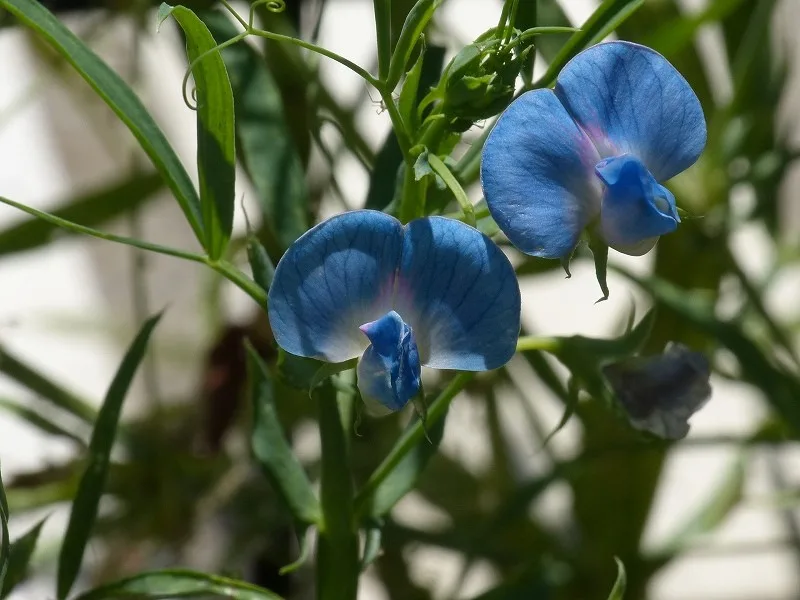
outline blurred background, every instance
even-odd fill
[[[616,574],[614,555],[627,565],[631,600],[784,600],[800,598],[800,452],[795,419],[800,412],[800,170],[791,167],[800,154],[799,0],[646,0],[614,36],[653,46],[682,71],[702,101],[709,126],[709,146],[699,163],[669,184],[682,207],[695,215],[645,257],[610,256],[611,263],[641,275],[654,273],[678,287],[681,300],[660,311],[647,350],[655,354],[671,339],[708,353],[715,368],[712,400],[692,419],[689,437],[674,445],[645,443],[597,402],[588,401],[545,448],[541,443],[562,417],[567,370],[538,352],[515,357],[506,369],[477,378],[451,407],[442,445],[415,490],[401,501],[384,524],[383,552],[362,580],[360,598],[367,600],[605,598]],[[52,598],[54,566],[92,421],[127,343],[147,314],[168,307],[131,396],[82,585],[152,568],[180,565],[241,576],[291,598],[308,598],[312,574],[307,566],[283,577],[277,571],[300,553],[291,524],[249,455],[249,408],[242,400],[245,368],[241,342],[247,336],[260,342],[264,357],[275,359],[264,312],[237,290],[201,266],[96,240],[68,236],[5,206],[0,207],[0,458],[10,506],[12,539],[47,515],[31,578],[10,595],[15,600]],[[7,14],[0,13],[0,195],[96,228],[197,251],[184,217],[124,126],[65,63]],[[242,167],[237,193],[274,260],[299,232],[295,227],[353,207],[388,205],[391,193],[370,180],[371,169],[387,159],[389,119],[362,80],[341,66],[274,43],[248,42],[225,52],[254,69],[233,87],[253,85],[258,135],[273,146],[272,160]],[[157,32],[155,6],[143,1],[51,0],[46,4],[133,86],[187,166],[194,161],[195,115],[183,102],[180,85],[187,65],[180,32],[168,21]],[[609,275],[611,298],[601,304],[591,257],[579,255],[567,280],[557,263],[521,257],[507,248],[519,267],[525,331],[537,335],[619,336],[633,310],[640,317],[653,301],[617,271]],[[374,70],[374,19],[370,0],[288,0],[285,13],[259,13],[264,28],[296,33]],[[446,0],[437,13],[427,42],[442,49],[445,64],[458,50],[498,22],[500,0]],[[314,409],[305,393],[285,382],[277,399],[282,418],[303,464],[316,477],[320,452]],[[362,418],[354,444],[356,477],[364,479],[391,447],[409,414],[378,420]],[[599,5],[594,0],[538,0],[538,24],[580,26]],[[565,38],[553,35],[538,46],[534,74],[541,74]],[[211,5],[193,2],[220,41],[231,29]],[[476,203],[482,197],[474,168],[457,171]],[[238,210],[234,248],[244,269],[244,213]],[[467,132],[455,155],[462,156],[483,131],[480,124]],[[400,22],[413,2],[393,1]]]

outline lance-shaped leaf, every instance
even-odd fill
[[[243,166],[255,189],[265,221],[272,234],[285,249],[308,228],[308,193],[303,165],[288,128],[280,90],[264,58],[251,46],[245,43],[238,43],[225,49],[222,56],[228,71],[235,100],[235,112],[238,149]],[[200,15],[218,43],[224,43],[239,33],[228,16],[218,11],[205,11]]]
[[[157,314],[146,321],[126,353],[109,388],[97,418],[90,442],[88,461],[73,504],[66,532],[59,556],[57,579],[57,599],[62,600],[67,597],[80,569],[84,552],[96,519],[100,499],[103,494],[110,462],[110,457],[124,400],[138,367],[144,356],[150,336],[162,314]]]
[[[314,524],[320,521],[320,507],[304,469],[297,459],[284,435],[275,406],[273,384],[269,371],[253,347],[247,343],[250,399],[253,407],[254,423],[251,441],[253,453],[263,471],[298,523]]]
[[[202,242],[204,237],[199,198],[186,171],[162,132],[130,87],[90,49],[76,36],[72,33],[50,12],[36,0],[0,0],[0,7],[5,8],[49,43],[86,81],[129,129],[166,182],[183,211],[198,240]]]
[[[197,136],[197,162],[200,186],[200,202],[206,234],[204,246],[211,259],[219,259],[225,251],[232,232],[234,208],[235,166],[235,139],[233,94],[224,61],[216,48],[217,44],[207,27],[194,12],[183,6],[172,7],[164,2],[159,9],[159,22],[172,15],[186,34],[186,48],[196,88]]]
[[[388,90],[394,89],[401,77],[410,59],[415,46],[425,28],[432,18],[436,10],[443,0],[418,0],[409,13],[405,21],[392,57],[386,82]]]
[[[0,585],[0,598],[5,598],[10,594],[14,587],[24,580],[26,575],[29,563],[35,549],[41,529],[47,519],[43,519],[30,530],[11,544],[9,555],[8,566],[5,578]]]
[[[164,570],[144,573],[93,589],[78,596],[73,600],[109,600],[115,598],[150,598],[159,599],[213,596],[235,600],[282,600],[278,595],[266,589],[241,581],[213,575],[185,570]]]
[[[627,584],[627,579],[624,565],[621,560],[615,557],[615,561],[617,566],[617,576],[613,587],[609,595],[608,600],[623,600]]]

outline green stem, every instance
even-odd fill
[[[443,162],[434,153],[429,153],[428,157],[428,161],[432,169],[442,178],[457,200],[464,214],[464,222],[474,227],[476,224],[476,216],[472,205],[468,197],[458,181]]]
[[[346,58],[322,47],[293,37],[249,27],[246,33],[260,37],[276,41],[290,43],[311,51],[331,59],[339,63],[348,68],[357,74],[376,89],[381,91],[383,86],[381,82],[360,66]]]
[[[24,212],[34,217],[71,232],[126,245],[149,251],[207,265],[222,275],[241,289],[257,302],[261,306],[266,306],[267,299],[266,294],[259,286],[238,269],[225,261],[215,261],[204,255],[160,245],[136,239],[104,232],[80,225],[16,202],[0,196],[0,203],[6,204]]]
[[[317,561],[317,600],[355,600],[357,596],[358,580],[360,571],[359,544],[353,517],[353,488],[351,476],[346,428],[343,423],[333,387],[329,380],[314,393],[318,400],[321,443],[321,472],[320,499],[322,511],[322,521],[318,530]]]
[[[562,345],[561,341],[557,338],[553,338],[530,336],[519,337],[517,344],[516,351],[518,352],[535,351],[533,350],[545,351],[551,353],[556,353],[561,349]]]
[[[404,175],[402,195],[398,212],[398,217],[402,223],[407,223],[416,218],[423,217],[425,210],[425,194],[427,182],[424,180],[417,182],[413,163],[406,162],[404,170]]]
[[[515,23],[519,4],[519,0],[511,0],[512,5],[511,8],[509,21],[504,33],[503,38],[503,44],[507,44],[510,39]]]
[[[425,434],[425,427],[431,428],[437,421],[443,417],[450,403],[455,397],[477,374],[473,372],[461,372],[454,377],[448,385],[428,407],[426,423],[424,425],[421,420],[417,420],[413,425],[406,429],[389,454],[375,470],[359,492],[355,501],[357,515],[364,507],[364,503],[383,481],[391,474],[394,469],[419,442]]]
[[[391,57],[391,13],[390,8],[391,0],[373,0],[374,13],[376,25],[378,65],[379,80],[385,81],[388,75]]]
[[[406,124],[403,119],[395,102],[391,92],[386,90],[383,84],[379,84],[375,87],[380,93],[384,105],[390,117],[395,134],[406,163],[413,165],[414,158],[411,154],[411,141]]]
[[[207,258],[203,262],[248,294],[261,308],[266,307],[267,303],[267,296],[265,291],[244,273],[233,265],[225,261],[213,261]]]

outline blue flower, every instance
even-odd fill
[[[659,437],[673,440],[685,437],[689,430],[688,419],[707,403],[712,393],[710,382],[710,363],[702,353],[690,351],[685,345],[670,342],[662,354],[648,357],[636,357],[608,365],[603,368],[603,373],[633,426],[640,430],[649,432]]]
[[[315,226],[294,243],[279,262],[269,294],[269,319],[277,343],[290,354],[336,363],[358,358],[358,386],[365,400],[389,410],[399,410],[420,391],[420,365],[441,369],[479,371],[499,368],[513,356],[520,327],[520,292],[513,268],[501,250],[487,236],[460,222],[438,216],[415,220],[404,227],[398,220],[379,211],[361,210],[336,216]]]
[[[514,245],[527,254],[547,258],[567,258],[574,249],[587,226],[615,250],[632,255],[642,255],[651,249],[661,235],[674,231],[680,221],[673,196],[661,183],[685,170],[697,160],[706,143],[706,126],[700,103],[687,82],[665,58],[649,48],[627,42],[609,42],[590,47],[571,60],[560,73],[554,90],[542,89],[524,93],[507,108],[488,137],[482,156],[481,179],[487,204],[493,218]]]

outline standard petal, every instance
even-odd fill
[[[429,217],[413,221],[407,225],[396,289],[396,310],[413,329],[422,363],[433,368],[478,371],[496,368],[506,363],[514,353],[520,326],[520,294],[516,276],[508,259],[490,239],[475,229],[458,221],[439,217]]]
[[[567,64],[558,77],[555,92],[567,110],[594,142],[603,158],[628,152],[637,156],[659,182],[669,179],[692,165],[700,155],[706,143],[706,124],[699,100],[685,79],[664,57],[649,48],[628,42],[617,41],[599,44],[584,50]]]
[[[500,228],[517,248],[530,255],[548,258],[560,258],[568,256],[576,246],[583,228],[597,215],[599,209],[600,185],[593,169],[600,158],[591,142],[575,123],[551,90],[535,90],[524,94],[512,103],[500,117],[485,143],[481,164],[481,180],[488,208]]]
[[[369,343],[359,329],[360,325],[378,318],[391,310],[395,274],[402,250],[403,228],[399,221],[381,212],[365,210],[346,213],[324,221],[307,232],[292,245],[279,262],[269,294],[269,319],[277,343],[289,353],[338,363],[359,356]]]

